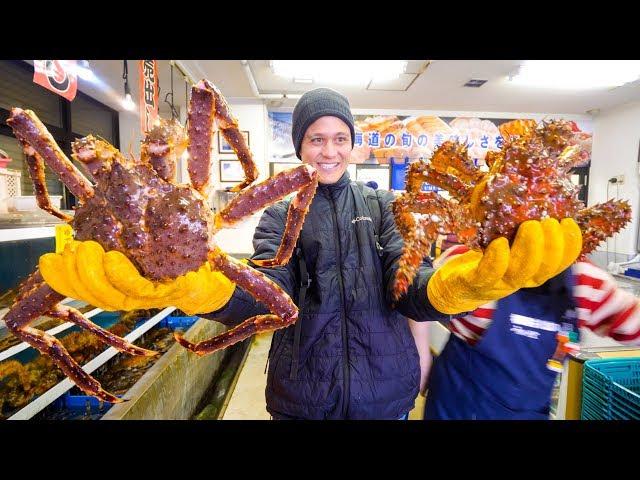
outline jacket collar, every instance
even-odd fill
[[[350,184],[351,181],[348,170],[347,172],[346,170],[338,181],[332,184],[319,184],[318,187],[319,190],[326,194],[335,193],[339,192]]]

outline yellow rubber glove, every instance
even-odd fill
[[[452,259],[437,270],[427,284],[427,295],[434,308],[443,313],[450,314],[472,311],[486,303],[504,298],[522,288],[529,288],[539,286],[563,271],[575,262],[582,248],[582,235],[578,225],[570,217],[559,221],[549,218],[541,221],[533,220],[522,222],[510,249],[507,239],[503,237],[493,240],[484,252],[470,251]]]
[[[48,253],[40,258],[39,265],[42,276],[48,285],[60,294],[83,301],[107,311],[127,311],[136,309],[157,308],[175,306],[189,315],[212,312],[221,308],[229,301],[236,286],[220,272],[212,271],[209,263],[205,263],[198,271],[191,272],[166,282],[154,282],[142,277],[132,262],[122,253],[115,251],[104,252],[103,248],[95,241],[70,241],[65,247],[62,253]]]

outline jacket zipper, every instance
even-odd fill
[[[337,265],[339,269],[339,275],[340,295],[342,311],[341,326],[343,350],[343,382],[344,392],[342,410],[342,419],[346,418],[348,407],[350,392],[350,383],[347,336],[347,331],[345,305],[343,280],[342,276],[341,253],[336,208],[334,200],[330,192],[329,195],[336,235],[334,237],[337,255]]]

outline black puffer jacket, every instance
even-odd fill
[[[361,192],[346,174],[334,185],[319,185],[300,235],[307,267],[312,280],[298,321],[300,330],[299,349],[294,348],[295,325],[275,332],[272,345],[266,391],[267,409],[272,414],[308,419],[395,419],[412,409],[419,389],[419,363],[418,354],[405,315],[419,321],[443,319],[443,315],[431,308],[426,295],[426,284],[433,271],[425,262],[409,292],[394,311],[390,309],[390,288],[403,243],[396,229],[390,205],[394,195],[385,191],[377,191],[382,214],[380,241],[385,250],[381,258],[377,253],[369,208]],[[280,243],[286,220],[288,201],[267,208],[254,234],[255,259],[273,258]],[[227,306],[210,317],[230,325],[257,314],[266,313],[266,308],[238,287]],[[298,262],[294,256],[286,267],[260,269],[283,288],[298,304],[299,284]],[[292,374],[292,361],[297,356],[298,367]]]

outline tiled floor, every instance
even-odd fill
[[[266,361],[271,341],[271,332],[263,335],[258,335],[254,337],[251,347],[229,403],[223,416],[223,420],[269,420],[270,416],[266,410],[265,399],[266,376],[265,371]]]
[[[265,393],[266,381],[265,366],[271,340],[271,333],[255,337],[242,371],[238,379],[236,386],[223,417],[224,420],[267,420],[271,417],[266,410],[265,403]],[[420,395],[416,401],[416,408],[410,412],[409,420],[418,420],[422,418],[424,403],[424,398]]]

